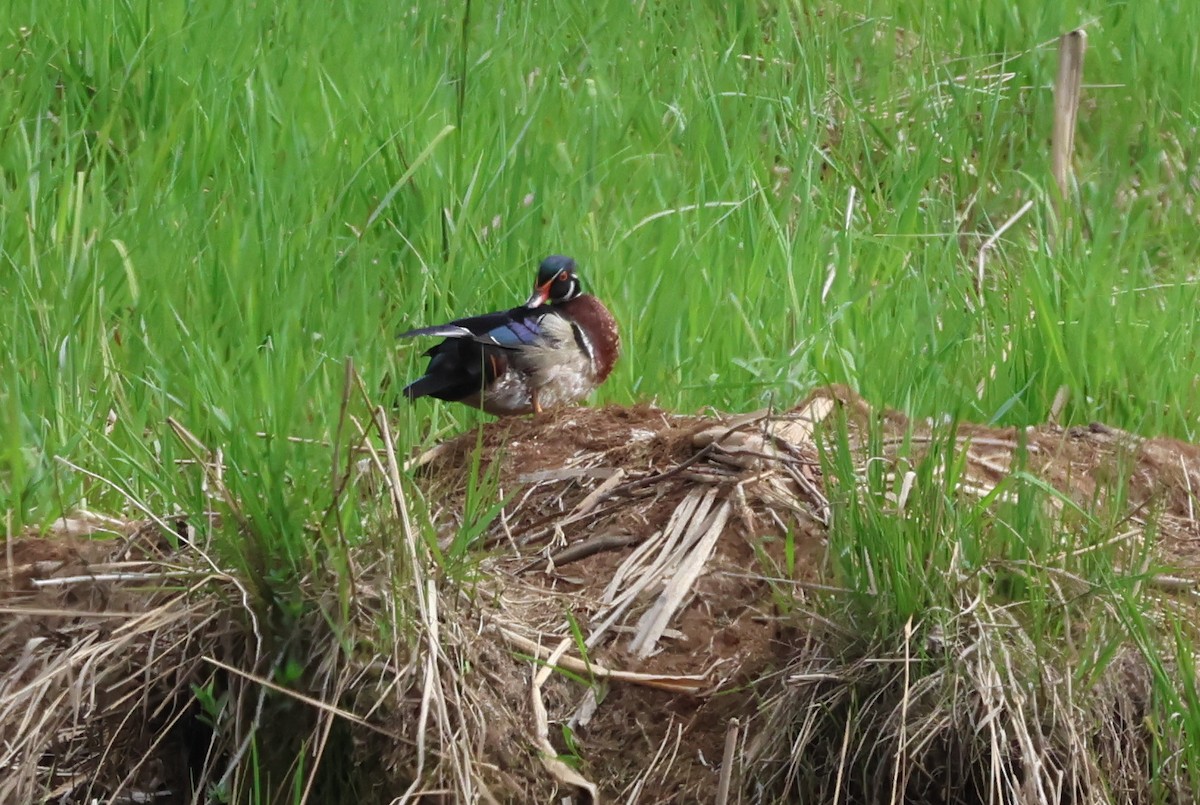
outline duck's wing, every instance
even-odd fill
[[[399,338],[427,336],[458,340],[468,340],[485,347],[493,347],[504,350],[519,350],[537,346],[549,335],[544,322],[551,312],[521,306],[510,310],[461,319],[444,324],[410,330],[400,334]],[[426,352],[431,356],[441,345]]]
[[[508,371],[510,359],[529,351],[536,351],[547,342],[547,332],[543,325],[545,314],[520,306],[511,310],[456,320],[445,324],[413,329],[401,334],[399,338],[430,336],[444,339],[423,353],[431,359],[425,374],[404,389],[402,394],[411,399],[426,396],[449,400],[463,400],[479,393]]]

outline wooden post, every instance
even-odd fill
[[[1054,88],[1054,116],[1052,136],[1052,171],[1057,190],[1054,199],[1056,226],[1060,247],[1063,243],[1068,229],[1068,200],[1073,198],[1074,183],[1071,169],[1073,157],[1076,124],[1081,92],[1084,54],[1086,46],[1086,34],[1081,28],[1061,35],[1059,42],[1059,62]]]

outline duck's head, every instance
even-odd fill
[[[572,258],[559,255],[552,255],[541,262],[532,294],[526,302],[526,307],[534,308],[547,303],[562,303],[575,298],[582,293],[582,285],[576,273],[576,263]]]

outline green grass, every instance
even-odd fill
[[[342,409],[348,360],[373,391],[419,372],[421,347],[395,344],[397,330],[507,306],[525,297],[540,257],[568,252],[622,324],[626,354],[598,400],[740,410],[796,400],[815,383],[838,381],[911,414],[1015,425],[1043,421],[1060,386],[1070,389],[1067,422],[1097,420],[1142,433],[1200,439],[1196,212],[1198,92],[1200,6],[1190,2],[942,3],[641,4],[627,1],[419,4],[111,0],[88,4],[4,3],[0,48],[0,345],[0,512],[16,531],[78,507],[128,512],[131,497],[156,513],[223,511],[213,549],[250,571],[264,600],[291,602],[297,579],[370,536],[356,496],[339,497],[329,448],[286,439],[349,440]],[[1049,155],[1056,36],[1084,23],[1090,38],[1078,146],[1079,201],[1090,233],[1051,250]],[[423,400],[395,414],[401,452],[480,420],[476,413]],[[170,416],[223,458],[232,506],[212,500],[192,449],[166,424]],[[972,287],[979,246],[1029,198],[1036,202],[991,253],[981,302]]]

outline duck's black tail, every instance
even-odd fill
[[[446,392],[449,386],[453,384],[453,380],[426,375],[405,387],[401,392],[403,396],[410,400],[428,396],[438,397]]]

